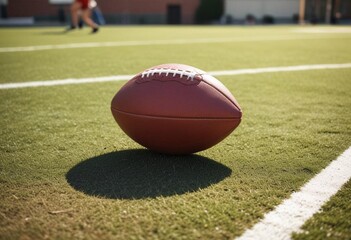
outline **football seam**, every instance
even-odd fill
[[[121,110],[111,107],[111,110],[126,114],[132,115],[140,117],[155,118],[173,119],[177,120],[175,119],[183,120],[181,119],[188,120],[239,120],[242,118],[226,117],[184,117],[179,117],[169,116],[155,115],[141,114],[133,113]]]
[[[216,90],[223,96],[228,100],[236,107],[238,111],[242,113],[242,111],[240,107],[233,101],[228,97],[219,89],[212,85],[206,81],[204,80],[200,80],[210,86]],[[201,74],[201,76],[205,75],[209,75],[207,74]],[[209,76],[211,76],[210,74]]]

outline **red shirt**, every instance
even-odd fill
[[[87,9],[89,6],[89,0],[77,0],[77,3],[78,1],[81,5],[81,9]]]

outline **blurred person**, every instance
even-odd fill
[[[99,28],[99,27],[91,18],[91,8],[90,0],[76,0],[72,3],[71,8],[71,27],[67,30],[73,30],[77,28],[79,23],[79,16],[80,14],[82,18],[85,23],[92,28],[92,33],[94,33],[98,32]]]
[[[97,3],[95,0],[91,0],[90,4],[92,9],[92,15],[95,22],[100,25],[104,25],[105,24],[105,20]]]
[[[92,13],[92,20],[100,26],[105,24],[105,20],[101,12],[101,11],[98,6],[96,1],[94,0],[90,0],[90,1],[89,5]],[[84,27],[83,26],[84,24],[82,19],[80,17],[79,21],[78,26],[80,29]]]

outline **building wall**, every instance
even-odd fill
[[[278,19],[292,19],[293,14],[298,14],[299,10],[299,0],[225,0],[225,14],[231,16],[236,19],[245,19],[248,14],[254,15],[257,19],[261,19],[265,15],[270,15]]]
[[[326,12],[327,0],[306,0],[306,7],[305,18],[310,21],[314,23],[322,23],[326,22]],[[351,0],[333,0],[332,2],[333,6],[332,7],[332,11],[330,15],[333,23],[333,19],[338,18],[342,21],[345,20],[349,23],[351,23],[350,18],[351,20]]]
[[[138,23],[133,21],[138,18],[146,18],[154,19],[154,23],[166,23],[167,11],[167,6],[170,4],[181,5],[181,23],[188,24],[194,23],[195,12],[199,4],[200,0],[97,0],[99,7],[104,15],[109,18],[116,21],[115,23]],[[56,5],[49,2],[56,2],[53,0],[8,0],[7,12],[9,17],[56,17],[60,8],[64,9],[67,15],[69,14],[69,4]],[[62,1],[67,3],[67,0]]]
[[[142,16],[157,16],[161,18],[166,19],[167,10],[167,6],[171,4],[180,5],[182,9],[182,13],[181,22],[185,24],[189,24],[194,23],[195,12],[199,4],[200,0],[144,0],[120,0],[116,1],[106,0],[99,0],[98,3],[104,14],[109,15],[116,13],[121,14],[127,19],[137,15]]]
[[[339,12],[341,13],[341,17],[347,19],[351,19],[351,1],[349,0],[340,0],[336,2],[340,3],[338,5],[338,9],[334,10],[337,12]]]
[[[41,16],[56,15],[58,10],[57,6],[49,4],[48,0],[8,0],[7,10],[8,16],[9,17],[26,17]]]
[[[264,15],[272,15],[277,21],[275,22],[292,22],[293,17],[296,13],[296,21],[299,13],[299,8],[300,0],[225,0],[225,15],[231,17],[236,20],[244,20],[248,14],[253,15],[256,19],[261,20]],[[326,18],[326,6],[327,0],[305,0],[305,21],[313,23],[324,23],[329,21]],[[330,13],[331,23],[351,23],[351,0],[331,0],[332,8]]]
[[[200,0],[96,0],[108,23],[113,24],[138,24],[142,23],[159,24],[163,24],[167,22],[167,6],[170,4],[180,5],[182,9],[181,19],[181,23],[186,24],[193,24],[196,10],[200,4]],[[69,19],[69,3],[74,0],[0,0],[0,18],[13,17],[33,17],[38,21],[56,21],[67,22]],[[260,21],[264,15],[270,15],[274,17],[277,22],[292,22],[292,15],[298,14],[299,0],[224,0],[225,8],[225,15],[230,16],[236,20],[244,20],[249,13],[253,15]],[[325,22],[325,4],[326,0],[306,0],[305,17],[306,21],[315,22]],[[351,23],[351,0],[332,0],[333,8],[331,17],[340,16],[340,23]],[[52,3],[62,3],[59,5]]]

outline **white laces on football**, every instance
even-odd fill
[[[184,70],[173,69],[165,68],[156,68],[154,69],[150,69],[143,72],[141,78],[147,77],[147,78],[151,76],[165,74],[165,76],[172,75],[172,77],[174,77],[177,75],[179,75],[181,79],[184,76],[188,78],[186,79],[191,79],[192,82],[197,73],[195,72],[188,71]]]

